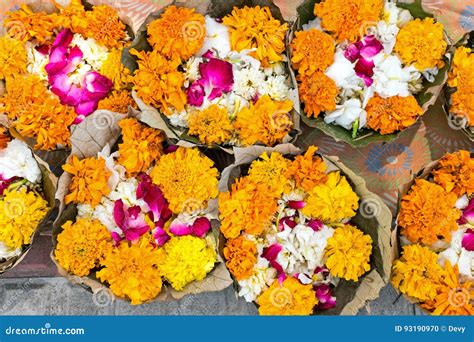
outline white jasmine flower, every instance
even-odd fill
[[[407,67],[403,68],[401,60],[397,56],[393,55],[379,54],[374,59],[375,66],[373,78],[374,82],[372,86],[374,91],[382,97],[386,98],[396,96],[406,97],[410,95],[409,84],[413,79],[419,78],[419,74],[413,68]]]
[[[94,208],[93,217],[98,220],[106,227],[109,232],[115,232],[121,235],[122,231],[116,224],[113,216],[114,208],[114,201],[112,201],[106,197],[102,197],[100,204]]]
[[[452,266],[458,265],[460,274],[470,278],[474,278],[474,251],[468,251],[462,247],[462,240],[467,228],[466,226],[460,228],[452,234],[451,242],[449,247],[443,251],[439,253],[439,263],[444,266],[445,261],[449,261]]]
[[[265,79],[265,74],[258,69],[248,67],[240,70],[234,67],[234,79],[233,92],[241,96],[247,100],[251,100],[263,86]]]
[[[121,181],[117,186],[114,191],[111,192],[108,196],[112,201],[116,201],[121,199],[125,205],[129,206],[139,206],[145,210],[143,211],[148,211],[148,206],[141,198],[140,200],[136,198],[136,192],[138,184],[138,180],[134,178],[131,178],[125,181]]]
[[[396,24],[400,27],[404,26],[407,23],[413,19],[413,17],[409,11],[401,8],[397,6],[395,2],[389,1],[385,3],[384,10],[384,21],[390,24]]]
[[[354,122],[359,118],[359,128],[365,127],[366,121],[366,111],[362,107],[361,101],[358,99],[350,99],[341,104],[336,106],[336,110],[332,112],[327,113],[324,119],[326,123],[334,123],[345,128],[349,130],[352,128]]]
[[[212,50],[216,52],[219,58],[223,58],[227,56],[231,50],[230,39],[227,26],[219,23],[208,15],[205,15],[205,22],[206,36],[204,40],[203,44],[200,50],[197,54],[197,56],[203,56],[207,51]]]
[[[108,180],[108,184],[110,191],[114,191],[119,182],[126,179],[126,169],[121,165],[115,162],[115,158],[119,156],[119,152],[110,153],[110,146],[107,144],[102,151],[98,153],[98,157],[104,159],[106,168],[112,173]]]
[[[41,171],[30,149],[27,144],[20,140],[14,139],[8,143],[7,147],[0,151],[0,174],[6,179],[14,177],[24,178],[33,183],[38,183],[41,179]]]
[[[37,75],[41,80],[46,81],[48,78],[47,71],[43,68],[48,64],[49,60],[48,55],[43,54],[37,51],[34,45],[29,42],[25,44],[27,50],[28,56],[27,70],[29,73]]]
[[[282,245],[282,250],[278,255],[276,261],[280,264],[287,274],[293,275],[297,273],[301,273],[312,274],[317,266],[323,266],[324,251],[327,243],[327,239],[333,235],[335,229],[325,226],[320,231],[314,231],[313,229],[302,224],[299,224],[292,229],[287,227],[282,231],[277,234],[277,241]]]
[[[89,38],[85,39],[79,34],[75,34],[71,43],[72,46],[77,45],[81,50],[83,54],[83,58],[93,69],[97,71],[101,68],[103,63],[107,60],[108,56],[108,49],[104,46],[98,44],[93,38]]]
[[[277,62],[272,64],[270,64],[272,65],[264,69],[264,72],[266,76],[277,75],[284,75],[286,70],[285,71],[285,66],[283,62]]]
[[[396,24],[390,24],[384,21],[380,21],[377,25],[377,37],[384,47],[384,51],[387,55],[392,53],[396,43],[396,38],[400,30]]]
[[[363,83],[362,79],[357,76],[354,68],[354,64],[349,61],[344,55],[344,52],[340,49],[338,49],[335,54],[333,64],[326,70],[325,74],[335,82],[337,87],[345,89],[357,90],[361,90]]]
[[[458,262],[459,273],[469,278],[474,278],[474,251],[469,251],[463,248],[460,254]]]
[[[239,293],[238,293],[240,297],[244,297],[247,302],[251,302],[256,300],[258,296],[272,284],[275,279],[277,274],[275,269],[270,267],[268,262],[265,258],[258,257],[256,265],[254,265],[254,272],[252,276],[247,279],[242,280],[238,281],[240,288]]]
[[[283,75],[278,75],[276,76],[272,76],[268,77],[262,85],[262,89],[259,89],[259,93],[263,95],[269,95],[273,99],[279,101],[287,100],[289,92],[289,88],[287,85],[287,78]]]
[[[176,127],[183,127],[187,128],[189,126],[188,123],[188,119],[189,115],[188,111],[184,110],[180,112],[174,111],[171,115],[167,116],[170,121],[171,125],[175,126]]]
[[[77,208],[78,212],[77,217],[80,218],[84,218],[91,219],[93,216],[94,212],[94,208],[89,204],[87,204],[79,203],[78,205],[77,203]]]
[[[469,203],[469,199],[468,199],[467,195],[464,195],[458,199],[455,204],[456,208],[461,210],[467,207]]]
[[[316,18],[310,21],[306,24],[302,25],[302,29],[305,31],[307,31],[311,29],[315,29],[322,30],[321,23],[321,19],[317,17]]]
[[[230,52],[227,58],[228,58],[229,62],[233,64],[235,68],[234,69],[234,73],[236,68],[238,69],[242,69],[248,67],[259,70],[262,63],[248,54],[252,52],[257,50],[255,49],[246,49],[248,50],[243,50],[239,52],[233,51]]]
[[[199,79],[200,79],[200,75],[199,66],[203,61],[203,59],[199,57],[191,57],[186,63],[184,67],[185,83],[186,81],[185,86],[188,86],[193,82]]]
[[[20,249],[22,248],[13,249],[9,247],[2,242],[0,242],[0,260],[5,259],[9,259],[20,255],[22,250]]]

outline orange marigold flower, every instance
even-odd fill
[[[85,11],[85,18],[87,21],[87,27],[84,33],[85,37],[94,38],[97,42],[97,43],[105,46],[109,48],[115,48],[123,45],[124,41],[127,37],[126,26],[121,20],[116,10],[110,6],[104,5],[93,6],[92,11]]]
[[[124,166],[128,174],[133,175],[146,171],[160,158],[163,153],[162,148],[162,144],[164,139],[161,131],[147,126],[141,123],[136,118],[127,118],[120,121],[119,125],[122,130],[122,143],[119,144],[119,155],[118,163]]]
[[[136,108],[137,107],[135,102],[130,94],[126,89],[121,91],[114,91],[107,97],[99,102],[98,109],[108,110],[116,113],[127,114],[130,107]]]
[[[130,53],[138,57],[138,67],[130,81],[134,84],[133,89],[137,92],[137,96],[147,104],[156,107],[166,114],[171,114],[171,108],[175,108],[178,112],[184,110],[184,107],[187,102],[187,98],[183,88],[185,78],[183,74],[177,69],[180,64],[180,60],[168,60],[156,50],[149,52],[139,51],[132,49]]]
[[[452,64],[452,68],[449,73],[448,84],[451,87],[459,87],[461,82],[473,81],[474,75],[474,54],[471,49],[467,47],[462,46],[457,48],[455,52]]]
[[[248,172],[248,176],[246,178],[251,182],[268,185],[267,186],[273,190],[275,196],[280,196],[288,185],[287,170],[291,162],[278,152],[272,152],[269,156],[265,151],[259,158],[258,160],[253,161]]]
[[[291,44],[293,52],[293,56],[291,60],[295,69],[297,69],[299,74],[308,76],[316,72],[325,72],[328,67],[333,64],[334,60],[335,46],[335,41],[331,36],[317,29],[311,29],[306,31],[300,31],[295,33],[295,37]]]
[[[70,145],[70,134],[69,127],[73,122],[76,117],[76,113],[72,107],[68,107],[61,104],[58,98],[49,92],[42,81],[35,75],[17,75],[6,80],[6,90],[4,96],[0,98],[0,109],[13,121],[12,125],[24,136],[36,139],[35,149],[49,150]]]
[[[0,149],[5,149],[3,148],[7,147],[8,143],[11,140],[7,130],[5,127],[0,127]]]
[[[182,61],[186,60],[199,51],[203,43],[206,33],[204,16],[195,12],[195,9],[179,7],[173,5],[166,8],[160,18],[155,20],[149,24],[147,29],[148,35],[148,40],[154,49],[169,59],[177,59]]]
[[[240,236],[237,238],[227,240],[223,253],[226,260],[226,266],[235,278],[237,281],[248,279],[253,273],[253,269],[257,259],[257,249],[256,245],[253,241],[247,240],[244,236]]]
[[[62,231],[57,237],[57,244],[54,252],[55,258],[61,266],[68,272],[78,276],[86,276],[90,274],[91,270],[99,266],[108,251],[113,249],[112,237],[106,227],[101,224],[98,220],[93,220],[81,218],[74,223],[69,221],[62,225]]]
[[[256,49],[256,51],[250,53],[250,55],[260,61],[263,67],[268,67],[273,63],[283,61],[281,54],[285,51],[285,36],[288,29],[288,23],[282,23],[273,17],[269,8],[260,6],[250,7],[245,6],[244,8],[240,8],[234,7],[230,15],[223,18],[223,24],[229,28],[230,40],[232,49],[238,52],[249,49]]]
[[[443,187],[446,192],[454,192],[459,198],[465,194],[469,196],[474,193],[474,158],[470,158],[470,152],[465,150],[461,150],[454,153],[449,153],[439,160],[437,169],[433,171],[434,179],[435,182]]]
[[[338,42],[346,40],[350,42],[356,42],[366,34],[366,30],[368,26],[372,26],[381,19],[382,12],[384,5],[384,0],[325,0],[315,4],[314,13],[317,17],[321,18],[321,25],[323,29],[331,33]]]
[[[470,79],[472,80],[469,85],[460,84],[457,89],[451,96],[451,100],[450,113],[456,116],[462,117],[462,119],[466,121],[466,126],[473,127],[474,125],[474,79]]]
[[[47,43],[53,36],[54,32],[53,32],[56,27],[56,14],[49,14],[43,11],[35,12],[26,4],[21,4],[19,10],[8,12],[4,22],[4,27],[6,28],[8,36],[24,42],[35,39],[40,44]]]
[[[441,286],[438,289],[437,294],[433,299],[426,302],[421,305],[421,306],[431,312],[432,315],[459,315],[474,316],[474,310],[473,300],[474,296],[474,283],[468,280],[461,282],[460,280],[458,266],[452,267],[449,261],[446,261],[445,267],[446,275],[441,282]]]
[[[153,169],[150,175],[154,183],[159,186],[168,202],[171,210],[175,213],[178,214],[184,211],[189,212],[205,208],[209,200],[217,197],[218,193],[218,180],[219,172],[214,166],[214,162],[206,156],[201,153],[197,148],[188,148],[180,147],[175,152],[166,154],[162,156],[158,164]]]
[[[414,124],[421,115],[423,115],[423,110],[413,95],[406,97],[395,96],[387,98],[383,98],[377,95],[370,99],[366,107],[367,115],[367,127],[377,131],[383,134],[390,134],[404,129]]]
[[[23,43],[17,40],[11,38],[7,36],[2,36],[4,37],[0,37],[0,79],[4,79],[10,76],[26,73],[27,57],[27,53]]]
[[[259,305],[259,315],[308,315],[312,314],[314,308],[318,302],[315,293],[311,284],[307,285],[303,285],[296,279],[292,277],[287,277],[280,286],[279,281],[274,281],[271,286],[258,297],[257,302]]]
[[[250,181],[246,178],[240,178],[231,186],[231,191],[219,193],[219,208],[221,224],[220,230],[227,239],[238,237],[242,231],[252,235],[260,235],[271,226],[272,220],[277,210],[277,199],[269,187],[265,184],[258,184]]]
[[[404,25],[398,34],[394,51],[399,54],[403,62],[407,65],[413,65],[419,70],[423,71],[435,67],[441,68],[445,65],[442,60],[447,48],[447,43],[444,38],[443,25],[437,22],[432,18],[421,19],[417,18]]]
[[[453,193],[447,193],[441,186],[422,179],[417,179],[415,183],[407,194],[402,197],[400,213],[399,214],[398,223],[401,228],[401,234],[407,237],[410,242],[415,243],[420,242],[427,245],[431,245],[440,239],[450,242],[451,238],[451,232],[458,229],[457,221],[461,214],[459,210],[454,207],[458,197]]]
[[[132,305],[141,304],[158,296],[162,289],[162,282],[161,273],[158,265],[162,260],[161,254],[145,239],[141,239],[138,243],[134,244],[121,243],[118,247],[111,249],[106,255],[101,264],[104,268],[97,272],[98,279],[109,284],[112,292],[117,296],[123,298],[129,298]]]
[[[214,104],[201,111],[196,111],[190,114],[188,121],[189,129],[188,134],[198,136],[200,141],[208,145],[217,144],[222,144],[228,142],[232,136],[233,130],[233,126],[231,122],[226,108]]]
[[[62,27],[70,29],[72,32],[80,34],[86,36],[87,29],[88,23],[86,16],[85,9],[82,4],[82,0],[71,0],[68,6],[62,7],[58,2],[54,1],[55,6],[59,10],[59,14],[55,18],[57,28],[58,27]]]
[[[240,138],[242,144],[247,146],[261,143],[268,146],[272,146],[277,143],[281,142],[289,132],[293,126],[293,121],[290,113],[293,107],[293,103],[289,100],[283,101],[274,101],[267,94],[258,99],[255,104],[250,104],[250,107],[244,107],[237,115],[234,125],[239,134]]]
[[[309,117],[313,116],[318,117],[321,112],[336,110],[336,97],[338,96],[339,92],[335,82],[330,78],[321,72],[316,72],[308,76],[298,75],[299,87],[299,93],[301,101],[304,103],[304,112]]]
[[[65,204],[74,203],[89,204],[93,207],[99,204],[102,197],[107,195],[110,193],[110,189],[108,185],[108,180],[112,173],[107,169],[104,159],[91,157],[80,160],[76,155],[72,155],[66,164],[62,166],[64,171],[72,175],[71,183],[69,185],[69,192],[65,197]]]
[[[304,155],[296,156],[292,163],[290,164],[286,173],[287,177],[294,180],[297,187],[309,192],[316,186],[323,183],[326,183],[327,179],[326,171],[327,167],[326,163],[319,156],[315,155],[318,149],[316,146],[309,146]]]
[[[395,261],[392,268],[391,282],[393,286],[401,292],[420,301],[432,300],[436,296],[441,280],[445,274],[443,269],[438,263],[438,255],[429,249],[418,244],[404,246],[401,258]]]

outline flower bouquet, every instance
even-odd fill
[[[448,154],[424,168],[416,179],[402,189],[398,219],[399,237],[401,247],[401,255],[393,264],[391,281],[394,287],[404,294],[413,302],[417,303],[425,310],[434,315],[474,315],[474,160],[468,151],[461,151]]]
[[[463,41],[456,49],[454,54],[452,66],[450,71],[447,85],[448,103],[448,118],[450,126],[454,129],[462,129],[471,140],[474,141],[474,53],[472,50],[474,47],[474,32],[470,32]]]
[[[196,144],[226,148],[259,144],[270,146],[292,140],[298,132],[298,117],[293,109],[296,94],[289,75],[285,45],[288,27],[277,7],[270,1],[247,1],[243,7],[237,6],[243,2],[233,1],[222,2],[212,0],[205,14],[198,13],[196,9],[172,5],[150,15],[138,33],[128,54],[124,54],[125,63],[132,71],[131,81],[138,106],[149,116],[159,116],[154,121],[161,121],[161,127],[168,137],[177,140],[181,139]]]
[[[211,160],[197,149],[168,145],[162,132],[147,125],[130,116],[118,122],[121,132],[121,137],[113,154],[108,145],[95,156],[90,148],[82,159],[73,153],[63,168],[66,174],[60,178],[59,198],[62,203],[61,212],[53,231],[54,248],[53,257],[61,274],[74,282],[86,285],[95,293],[108,287],[115,297],[130,300],[133,305],[156,299],[178,299],[189,293],[220,290],[232,284],[230,278],[217,252],[218,238],[217,230],[212,228],[212,224],[217,218],[217,202],[219,173]]]
[[[70,129],[96,110],[101,109],[117,113],[127,113],[129,106],[133,104],[127,79],[128,70],[121,65],[122,50],[130,40],[125,23],[120,19],[116,10],[107,5],[93,6],[86,4],[87,8],[78,0],[71,0],[68,6],[41,2],[30,5],[22,4],[18,9],[7,13],[3,23],[5,35],[0,38],[0,78],[5,84],[4,91],[0,98],[0,113],[8,116],[11,127],[20,133],[23,137],[31,139],[36,149],[45,150],[65,149],[70,147]]]
[[[303,121],[312,127],[316,127],[337,140],[342,140],[355,147],[367,145],[372,142],[393,140],[398,133],[413,125],[436,100],[446,79],[449,62],[447,51],[448,42],[442,25],[423,12],[419,4],[404,4],[381,0],[326,0],[318,1],[310,0],[298,8],[299,16],[292,32],[291,61],[297,76],[299,95],[304,113]]]
[[[247,301],[257,303],[261,315],[305,315],[322,313],[337,314],[356,314],[367,300],[377,298],[379,291],[388,280],[390,269],[390,236],[391,214],[381,199],[368,191],[364,181],[335,159],[316,155],[317,148],[311,145],[303,155],[292,145],[278,145],[275,149],[255,147],[235,150],[236,163],[223,171],[220,186],[219,207],[220,229],[226,241],[223,253],[227,267],[235,280],[239,295]]]
[[[0,274],[17,265],[26,255],[32,243],[36,232],[41,229],[54,205],[54,199],[56,179],[49,170],[48,166],[34,155],[26,143],[18,139],[12,138],[5,127],[0,126]]]

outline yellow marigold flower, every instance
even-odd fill
[[[316,72],[308,76],[298,75],[300,99],[304,104],[304,112],[309,117],[313,116],[318,117],[321,112],[336,110],[336,98],[339,93],[336,83],[322,72]]]
[[[461,150],[457,152],[446,154],[439,162],[437,168],[433,171],[434,181],[441,186],[442,186],[445,191],[455,193],[459,198],[465,194],[471,196],[474,192],[474,158],[470,158],[470,152],[465,150]]]
[[[188,121],[189,129],[188,134],[198,136],[200,141],[208,145],[217,144],[222,144],[228,142],[232,136],[233,132],[233,126],[231,122],[226,108],[214,104],[201,111],[196,111],[190,114]]]
[[[123,45],[124,40],[127,38],[126,27],[120,18],[117,11],[112,7],[105,5],[98,5],[93,7],[91,11],[85,11],[85,17],[87,21],[87,27],[84,33],[85,37],[94,38],[98,44],[103,45],[109,48],[115,48]]]
[[[0,201],[0,241],[10,248],[15,249],[20,248],[24,245],[30,244],[33,235],[36,229],[48,212],[48,204],[43,198],[33,192],[29,192],[26,188],[16,189],[14,184],[4,192],[3,197]]]
[[[148,35],[148,42],[152,45],[153,49],[169,59],[177,59],[182,61],[186,60],[199,51],[203,43],[206,33],[204,16],[195,12],[195,9],[181,7],[177,7],[173,5],[166,8],[165,12],[160,17],[149,24],[147,29]]]
[[[271,286],[260,295],[257,300],[260,315],[308,315],[312,314],[314,308],[318,303],[315,293],[312,288],[312,285],[303,285],[296,279],[292,277],[287,277],[280,286],[279,281],[274,281]]]
[[[335,229],[333,236],[328,239],[325,253],[326,261],[326,266],[333,276],[344,279],[348,281],[356,281],[371,268],[369,263],[372,252],[372,239],[370,235],[366,234],[354,226],[347,224],[340,228]]]
[[[377,131],[383,134],[390,134],[404,129],[413,125],[422,114],[423,116],[423,110],[413,95],[406,97],[395,96],[387,98],[382,98],[377,94],[370,99],[366,107],[367,115],[367,127]]]
[[[102,100],[98,102],[98,109],[108,110],[116,113],[127,114],[130,107],[136,108],[137,107],[135,102],[130,94],[126,89],[121,91],[114,91],[107,97]]]
[[[246,177],[237,180],[232,186],[230,192],[223,192],[219,194],[219,215],[221,222],[220,230],[227,239],[238,237],[242,231],[252,235],[260,235],[271,226],[272,220],[277,211],[277,200],[272,189],[266,184],[252,182]]]
[[[326,163],[318,156],[314,156],[318,149],[319,148],[310,145],[304,155],[295,156],[295,158],[288,168],[286,175],[289,179],[293,179],[297,187],[309,192],[317,185],[328,182],[326,173],[327,167]]]
[[[273,63],[283,61],[281,54],[285,51],[285,36],[288,29],[288,23],[282,23],[273,17],[269,8],[260,6],[250,7],[245,6],[244,8],[240,8],[234,7],[230,15],[223,18],[223,24],[229,28],[230,40],[232,49],[238,52],[249,49],[256,49],[256,51],[250,53],[250,55],[260,61],[263,67],[268,67]]]
[[[327,175],[327,181],[314,187],[309,193],[309,195],[306,201],[306,205],[302,210],[303,214],[323,221],[327,223],[335,223],[355,216],[358,208],[358,197],[345,177],[338,171],[334,171]]]
[[[113,82],[115,90],[122,90],[126,88],[128,84],[130,71],[122,64],[121,59],[122,53],[122,49],[113,48],[108,54],[107,58],[102,65],[100,69],[100,73],[104,76],[108,78]]]
[[[457,222],[461,214],[459,210],[455,208],[457,197],[454,193],[447,193],[441,186],[422,179],[417,179],[407,195],[402,197],[400,213],[399,214],[398,223],[401,228],[401,234],[407,237],[409,241],[413,243],[420,242],[424,244],[430,245],[434,243],[439,239],[443,239],[448,242],[451,240],[451,232],[458,229]]]
[[[234,125],[239,133],[241,143],[246,146],[253,145],[257,143],[261,143],[268,146],[272,146],[277,143],[281,142],[289,132],[293,126],[293,121],[290,113],[293,107],[293,103],[289,100],[283,101],[273,101],[268,95],[264,95],[254,104],[250,104],[250,107],[244,107],[237,115]]]
[[[422,301],[431,300],[435,298],[438,289],[440,285],[439,283],[444,276],[444,271],[438,263],[438,255],[427,248],[417,244],[407,246],[403,247],[402,256],[393,263],[391,281],[392,285],[401,292],[409,296]]]
[[[0,110],[5,113],[13,121],[12,125],[24,136],[36,139],[35,149],[49,150],[70,145],[70,134],[69,127],[77,116],[73,108],[62,105],[57,97],[50,93],[46,88],[43,82],[35,75],[17,75],[6,79],[6,92],[0,99]]]
[[[470,79],[469,84],[465,85],[461,84],[457,89],[451,96],[451,100],[450,113],[456,116],[464,117],[466,121],[466,125],[470,127],[474,127],[474,79]]]
[[[130,299],[132,305],[142,304],[144,302],[156,298],[161,291],[162,285],[161,272],[158,265],[161,263],[162,258],[159,252],[145,239],[141,239],[138,243],[134,244],[122,243],[117,247],[110,250],[101,262],[103,269],[96,273],[97,278],[104,282],[108,283],[112,292],[117,296],[122,298],[126,297]]]
[[[167,154],[161,157],[160,162],[152,170],[150,175],[154,183],[159,186],[168,202],[171,210],[177,214],[186,211],[193,211],[200,208],[205,208],[209,200],[217,197],[218,193],[218,180],[219,172],[214,166],[214,162],[206,156],[202,155],[199,149],[179,147],[175,152]]]
[[[280,196],[283,192],[289,181],[286,175],[287,170],[291,162],[278,152],[272,152],[269,156],[265,151],[259,158],[258,160],[253,161],[248,172],[247,179],[251,182],[256,183],[265,184],[271,188],[275,196]]]
[[[366,34],[366,30],[368,26],[372,26],[381,19],[382,11],[384,7],[384,0],[325,0],[315,4],[314,13],[317,17],[321,18],[321,25],[323,29],[330,32],[339,43],[347,39],[350,42],[356,42]]]
[[[13,75],[26,73],[27,55],[25,48],[23,43],[17,40],[11,38],[7,36],[2,36],[4,37],[0,37],[0,79],[4,79],[8,77]]]
[[[65,197],[65,204],[74,203],[89,204],[93,207],[99,204],[102,197],[107,195],[110,193],[110,189],[108,185],[108,180],[111,175],[111,173],[106,167],[104,159],[91,157],[80,160],[76,155],[72,155],[66,164],[62,166],[63,170],[72,176],[71,182],[69,185],[69,192]]]
[[[226,260],[226,266],[237,281],[247,279],[254,274],[254,266],[257,260],[257,246],[253,241],[247,240],[244,236],[240,236],[237,238],[227,240],[226,244],[223,250],[223,253]]]
[[[91,270],[99,266],[108,251],[112,250],[113,246],[111,235],[106,228],[97,220],[93,220],[84,218],[80,218],[75,223],[68,221],[62,225],[62,231],[57,237],[57,243],[55,251],[55,258],[61,266],[69,273],[79,276],[86,276],[90,274]]]
[[[186,285],[194,281],[202,281],[210,271],[212,271],[217,260],[217,255],[215,249],[207,244],[205,239],[188,235],[179,237],[173,237],[159,250],[162,254],[161,261],[158,266],[164,277],[171,285],[175,290],[179,291],[183,290]]]
[[[164,138],[161,131],[147,126],[141,123],[136,118],[128,118],[120,121],[119,125],[122,130],[122,143],[119,144],[119,156],[118,163],[124,166],[128,174],[133,175],[146,171],[162,156],[162,145]]]
[[[45,44],[53,37],[56,26],[56,14],[49,14],[43,11],[35,12],[26,4],[21,4],[19,10],[8,12],[4,21],[4,27],[6,28],[8,36],[24,42],[35,39],[40,44]]]
[[[440,68],[445,64],[442,60],[447,48],[447,43],[444,38],[443,25],[437,22],[432,18],[421,19],[417,18],[404,25],[398,34],[394,51],[399,54],[402,61],[407,65],[413,65],[419,70],[423,71],[430,68],[436,67]]]
[[[445,267],[446,275],[441,282],[437,295],[432,299],[422,304],[421,306],[431,312],[432,315],[457,315],[474,316],[474,311],[473,299],[474,297],[474,285],[472,281],[468,280],[460,282],[458,266],[452,267],[449,261],[446,261]]]
[[[138,67],[130,81],[134,84],[133,88],[137,93],[138,97],[148,105],[156,107],[167,115],[171,113],[170,106],[178,111],[184,110],[184,107],[187,102],[187,97],[183,90],[184,81],[185,79],[183,74],[177,70],[180,60],[168,60],[157,51],[146,52],[133,49],[129,52],[138,57]]]
[[[71,0],[68,6],[63,7],[56,1],[54,1],[54,6],[58,9],[59,13],[55,18],[57,28],[58,27],[62,27],[70,29],[72,32],[80,34],[86,37],[88,22],[86,17],[86,13],[85,9],[82,4],[82,0]]]
[[[335,51],[335,41],[331,36],[317,29],[311,29],[306,31],[300,31],[295,33],[295,37],[291,43],[293,55],[291,60],[294,68],[298,70],[299,75],[308,76],[316,72],[325,72],[328,67],[333,64]]]

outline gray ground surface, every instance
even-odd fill
[[[22,278],[0,279],[0,315],[7,315],[251,315],[258,314],[255,306],[236,297],[231,286],[224,291],[190,296],[176,302],[154,302],[138,306],[133,306],[121,300],[111,301],[106,292],[94,297],[88,291],[70,283],[65,279],[58,277],[48,278]],[[397,295],[391,286],[387,286],[382,291],[378,299],[368,304],[359,314],[364,315],[417,315],[422,313],[403,298],[397,299]]]

